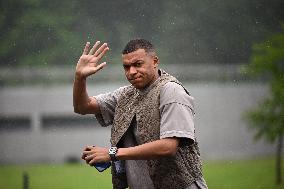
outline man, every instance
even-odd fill
[[[111,149],[94,146],[88,146],[84,149],[82,157],[89,165],[93,165],[99,162],[112,162],[112,178],[114,188],[147,189],[157,188],[162,189],[178,189],[207,188],[207,187],[202,175],[200,156],[199,149],[195,137],[195,133],[193,119],[194,112],[193,99],[177,79],[163,71],[158,69],[159,60],[153,46],[149,41],[142,39],[137,39],[129,41],[122,53],[122,60],[126,78],[131,85],[119,88],[112,93],[103,94],[93,97],[88,95],[86,89],[86,78],[100,70],[107,64],[105,63],[97,64],[109,49],[106,43],[99,46],[100,42],[96,42],[90,51],[90,43],[86,44],[84,51],[77,64],[74,85],[73,94],[74,112],[81,114],[95,114],[99,122],[103,126],[112,125],[111,136]]]

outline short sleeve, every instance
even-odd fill
[[[184,88],[180,85],[174,82],[169,82],[162,87],[160,95],[160,108],[159,106],[161,118],[160,138],[167,138],[171,137],[186,138],[190,139],[194,141],[195,140],[194,115],[194,98],[187,94]]]
[[[101,126],[103,126],[103,127],[111,125],[113,122],[114,117],[115,109],[117,102],[118,97],[121,95],[121,91],[122,91],[124,87],[122,87],[118,89],[111,93],[100,94],[96,96],[93,97],[96,98],[98,104],[100,108],[100,113],[97,113],[95,114],[96,118]]]

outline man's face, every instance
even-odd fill
[[[124,68],[126,77],[131,84],[136,88],[139,89],[143,89],[145,88],[155,81],[158,77],[157,64],[158,66],[158,57],[153,55],[150,53],[146,53],[144,49],[139,49],[135,51],[127,54],[122,55],[123,66]]]

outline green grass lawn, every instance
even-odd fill
[[[275,160],[271,158],[269,159],[248,160],[236,161],[232,161],[206,162],[204,165],[204,174],[209,188],[214,189],[279,189],[283,189],[284,185],[276,186],[275,181]],[[284,175],[284,170],[282,166],[282,171]],[[283,180],[284,183],[284,177]]]
[[[77,164],[71,165],[68,164],[64,165],[27,165],[23,166],[5,165],[0,166],[0,189],[19,189],[23,188],[23,173],[26,172],[29,176],[29,189],[76,189],[80,188],[87,189],[105,189],[112,188],[110,170],[100,173],[95,168],[82,164]],[[258,160],[229,161],[205,162],[203,167],[205,178],[210,189],[277,189],[284,188],[284,185],[276,187],[275,182],[274,159],[260,159]]]

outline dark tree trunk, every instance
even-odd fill
[[[282,139],[283,135],[281,133],[278,138],[277,144],[276,159],[276,182],[279,186],[282,182],[282,177],[281,168],[282,152]]]

